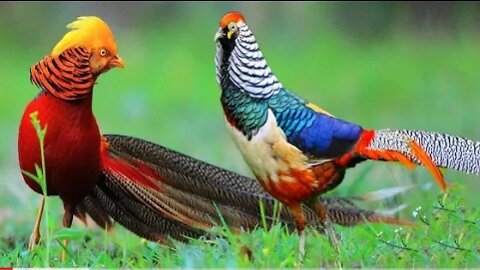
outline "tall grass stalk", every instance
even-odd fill
[[[45,249],[44,266],[49,268],[50,258],[50,244],[51,236],[49,227],[50,223],[49,206],[47,194],[47,188],[46,169],[45,162],[44,143],[44,139],[46,135],[47,129],[47,124],[43,129],[38,118],[38,110],[29,115],[32,124],[35,130],[39,142],[41,158],[41,168],[35,163],[36,176],[31,173],[23,170],[22,171],[24,174],[31,178],[39,184],[42,190],[42,193],[45,199],[44,202],[44,212],[45,220],[44,218],[45,230],[45,237],[43,242],[45,243]]]

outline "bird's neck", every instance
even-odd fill
[[[61,100],[68,101],[75,101],[91,97],[91,95],[97,76],[91,72],[90,63],[89,64],[90,55],[89,51],[81,47],[74,47],[66,50],[57,56],[48,56],[32,66],[30,70],[30,76],[32,83],[36,85],[45,92],[50,94]]]
[[[255,98],[268,98],[277,93],[283,86],[278,80],[272,72],[265,59],[253,34],[247,25],[243,23],[239,23],[239,34],[232,49],[224,48],[222,44],[217,43],[216,66],[216,71],[217,81],[221,86],[223,90],[234,87],[242,91]]]
[[[238,130],[250,140],[266,122],[268,111],[270,98],[255,98],[244,92],[233,88],[229,88],[222,91],[221,101],[226,119],[229,125]]]
[[[93,103],[93,93],[92,91],[84,95],[82,99],[75,100],[71,101],[67,101],[59,98],[46,91],[41,91],[38,95],[33,102],[40,103],[45,105],[45,107],[51,107],[61,115],[55,117],[69,117],[82,119],[85,118],[94,118],[93,113],[92,107]]]

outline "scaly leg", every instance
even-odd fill
[[[38,243],[40,239],[40,226],[44,208],[45,200],[45,196],[42,195],[38,212],[34,228],[30,238],[28,248],[30,251],[34,249],[34,248]]]
[[[73,218],[73,207],[69,204],[64,204],[64,208],[63,225],[66,228],[70,228],[72,224]],[[61,261],[64,262],[65,262],[66,258],[66,253],[65,249],[62,253],[61,257]],[[63,243],[64,244],[66,250],[68,244],[68,240],[64,240]]]
[[[304,229],[306,225],[306,217],[301,205],[299,204],[295,204],[297,205],[289,205],[288,208],[293,217],[296,224],[296,227],[298,232],[300,236],[299,243],[299,264],[303,264],[305,253],[305,242],[306,242]]]
[[[325,229],[327,235],[337,255],[339,254],[339,250],[338,241],[331,222],[330,221],[327,215],[327,208],[317,199],[319,198],[315,198],[315,199],[308,203],[307,205],[316,213],[319,218],[321,223]]]

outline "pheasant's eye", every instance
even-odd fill
[[[100,51],[100,55],[102,56],[106,56],[107,52],[105,49],[101,49]]]
[[[228,25],[228,27],[229,31],[234,32],[238,31],[237,30],[237,26],[236,23],[232,22]]]

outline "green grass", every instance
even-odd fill
[[[338,116],[371,128],[404,128],[434,130],[479,139],[480,91],[480,40],[476,33],[462,32],[455,38],[413,37],[400,31],[387,37],[365,41],[352,39],[325,26],[321,28],[300,27],[301,23],[293,22],[278,32],[253,17],[250,22],[273,70],[287,87]],[[226,131],[219,101],[220,92],[215,80],[213,60],[214,52],[213,36],[217,28],[215,12],[202,11],[191,16],[184,16],[168,22],[149,22],[123,29],[113,27],[120,49],[120,53],[127,63],[126,70],[114,70],[101,77],[95,89],[94,110],[102,132],[130,135],[147,139],[228,169],[246,174],[250,173]],[[446,178],[452,185],[443,207],[439,204],[443,198],[427,171],[419,168],[412,173],[397,164],[367,163],[352,169],[341,186],[328,194],[345,196],[359,194],[379,188],[411,183],[418,184],[418,188],[401,197],[399,202],[408,203],[408,209],[401,212],[403,216],[412,217],[412,212],[421,205],[414,229],[376,224],[349,228],[336,227],[342,239],[340,259],[345,267],[480,267],[480,229],[477,192],[480,187],[479,178],[446,170]],[[262,228],[230,238],[205,241],[194,239],[186,243],[173,242],[169,247],[144,241],[119,227],[111,234],[76,223],[69,250],[72,254],[65,263],[60,262],[61,247],[57,241],[50,241],[51,266],[67,267],[292,267],[296,264],[298,237],[277,225],[268,231]],[[44,242],[33,252],[25,251],[40,197],[28,189],[21,178],[16,160],[16,137],[20,117],[27,102],[38,92],[29,82],[28,67],[46,54],[64,30],[61,25],[51,29],[51,33],[34,43],[27,38],[29,31],[0,31],[0,51],[4,52],[0,68],[2,91],[0,102],[0,134],[4,139],[0,147],[0,190],[4,191],[0,198],[0,266],[43,266],[46,247]],[[309,232],[305,267],[334,266],[335,259],[327,240],[315,232]],[[60,229],[62,208],[58,198],[49,198],[54,232]],[[37,29],[39,25],[49,28],[52,23],[46,17],[42,21],[26,22],[22,29]],[[239,250],[245,243],[255,253],[253,262],[239,256]],[[303,24],[310,26],[321,21],[321,17],[305,16]],[[379,205],[365,205],[372,210]],[[429,225],[419,220],[425,216]]]
[[[75,229],[68,248],[70,255],[65,263],[60,261],[61,245],[53,241],[50,247],[53,255],[50,266],[55,267],[77,267],[81,266],[98,267],[195,267],[209,268],[256,267],[268,268],[285,267],[296,267],[298,255],[298,236],[278,225],[269,229],[260,228],[252,232],[234,235],[226,231],[227,238],[201,239],[191,239],[187,244],[175,241],[166,246],[144,241],[123,230],[118,230],[111,234],[85,229]],[[423,205],[414,218],[417,223],[416,227],[403,227],[395,228],[391,226],[373,224],[352,228],[337,227],[337,233],[341,234],[340,260],[345,268],[368,267],[394,267],[398,268],[423,267],[444,268],[477,267],[480,259],[480,247],[478,241],[480,234],[480,226],[478,222],[480,210],[463,207],[465,203],[459,194],[463,191],[455,188],[445,197],[439,194],[438,201],[429,205]],[[0,266],[14,265],[18,267],[41,266],[45,264],[44,258],[45,242],[31,252],[25,251],[25,241],[20,239],[0,242]],[[334,267],[336,259],[332,248],[326,238],[311,229],[307,235],[307,251],[303,267]],[[242,245],[248,246],[254,254],[252,260],[240,255]]]

